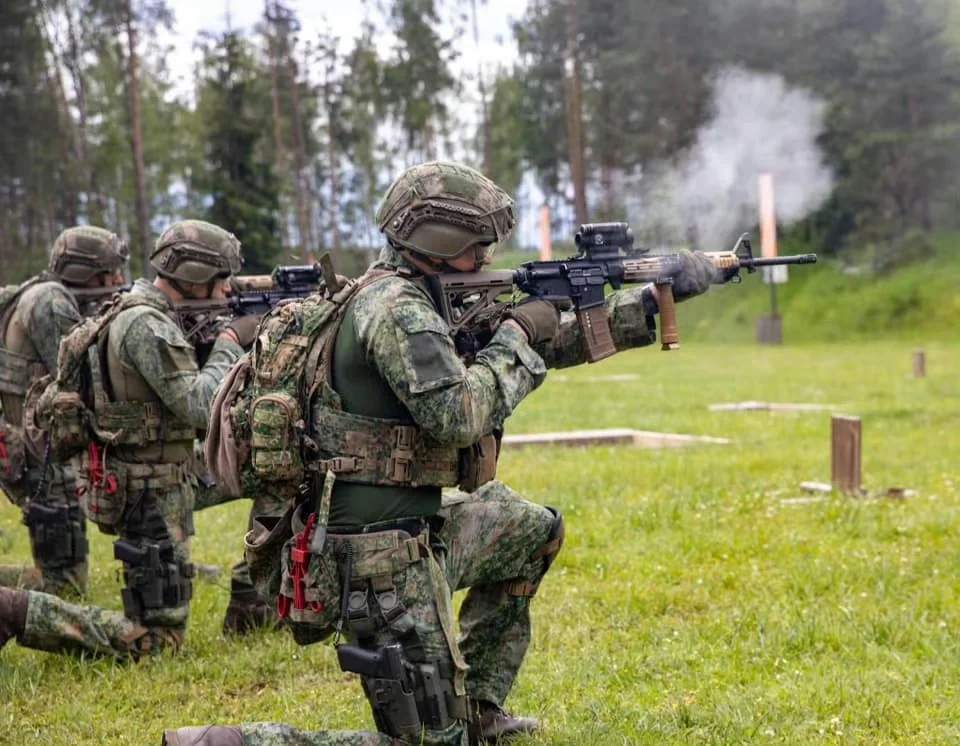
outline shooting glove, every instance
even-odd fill
[[[679,252],[682,268],[674,277],[673,292],[675,300],[679,302],[701,294],[707,291],[711,284],[719,283],[726,280],[721,271],[702,253],[684,250]]]
[[[244,348],[248,348],[254,341],[256,337],[256,332],[262,317],[261,315],[246,315],[235,319],[226,326],[226,330],[231,330],[236,335],[239,345]]]
[[[535,298],[527,298],[506,312],[505,318],[513,319],[525,332],[531,346],[551,341],[559,332],[559,322],[560,316],[558,308],[551,302]]]

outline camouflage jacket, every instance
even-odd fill
[[[110,380],[115,393],[121,388],[127,391],[118,397],[128,400],[144,400],[147,388],[175,418],[199,429],[207,429],[210,408],[216,388],[229,369],[243,354],[242,348],[234,342],[218,339],[202,369],[198,368],[193,346],[186,340],[174,320],[153,307],[142,305],[123,310],[110,325],[107,356]],[[164,294],[145,279],[138,279],[130,292],[148,294],[165,300]],[[118,386],[118,379],[124,382]]]
[[[559,336],[552,342],[532,349],[522,333],[510,326],[501,326],[470,367],[466,367],[457,354],[449,329],[420,285],[402,276],[382,280],[361,291],[353,302],[358,342],[368,362],[375,367],[416,422],[438,441],[462,447],[470,445],[499,427],[523,399],[543,382],[547,367],[560,368],[584,362],[579,326],[573,313],[563,314]],[[613,337],[618,350],[648,345],[655,341],[651,318],[657,310],[647,287],[636,287],[609,295],[607,302]],[[417,274],[417,270],[392,248],[385,247],[373,267],[403,267]]]

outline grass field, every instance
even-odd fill
[[[510,432],[619,427],[727,436],[735,443],[658,451],[607,448],[506,452],[500,477],[533,500],[560,508],[567,519],[568,542],[534,602],[534,643],[508,706],[543,720],[544,734],[521,744],[952,744],[960,741],[960,612],[960,476],[955,459],[960,448],[960,345],[928,343],[926,380],[911,378],[911,342],[784,347],[685,345],[681,352],[636,351],[593,366],[555,373],[512,417]],[[0,654],[0,744],[153,744],[165,726],[277,719],[304,728],[367,728],[366,706],[357,683],[339,671],[330,645],[300,649],[282,631],[236,640],[219,635],[229,581],[198,584],[186,650],[180,655],[126,666],[47,655],[8,645]],[[918,494],[906,500],[829,497],[819,502],[797,502],[801,480],[829,480],[829,413],[710,413],[709,403],[748,399],[829,404],[863,418],[865,483],[870,488],[909,487]],[[237,558],[248,505],[237,502],[198,514],[195,559],[227,568]],[[91,602],[119,608],[119,586],[107,536],[93,536]],[[15,509],[0,506],[0,561],[26,560],[29,548]],[[612,383],[590,379],[629,372],[639,379]]]

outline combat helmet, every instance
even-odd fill
[[[170,280],[199,284],[205,284],[218,277],[226,278],[239,272],[242,266],[241,247],[239,240],[231,233],[213,224],[198,220],[183,220],[171,224],[158,238],[150,258],[150,264],[159,275]]]
[[[49,270],[63,282],[73,285],[85,285],[98,274],[111,273],[123,267],[129,257],[128,247],[117,235],[105,229],[91,226],[79,226],[64,230],[55,240],[50,255]]]
[[[405,249],[436,259],[454,259],[475,246],[485,246],[505,240],[510,236],[515,223],[512,200],[503,189],[474,169],[452,162],[434,161],[407,168],[390,186],[376,215],[377,226],[397,248]]]

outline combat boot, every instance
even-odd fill
[[[226,612],[223,624],[223,635],[244,635],[256,629],[268,627],[274,627],[279,624],[280,620],[273,608],[261,599],[253,587],[245,583],[235,580],[231,580],[231,597]]]
[[[25,630],[28,602],[28,594],[24,591],[0,587],[0,649],[12,638],[22,635]]]
[[[485,700],[472,701],[471,714],[471,719],[468,725],[468,733],[470,746],[479,746],[483,744],[497,744],[506,741],[515,735],[536,733],[539,729],[539,723],[536,719],[527,717],[518,717],[504,711],[500,706]]]
[[[242,746],[243,740],[240,728],[235,726],[196,726],[169,730],[164,731],[162,746]]]

